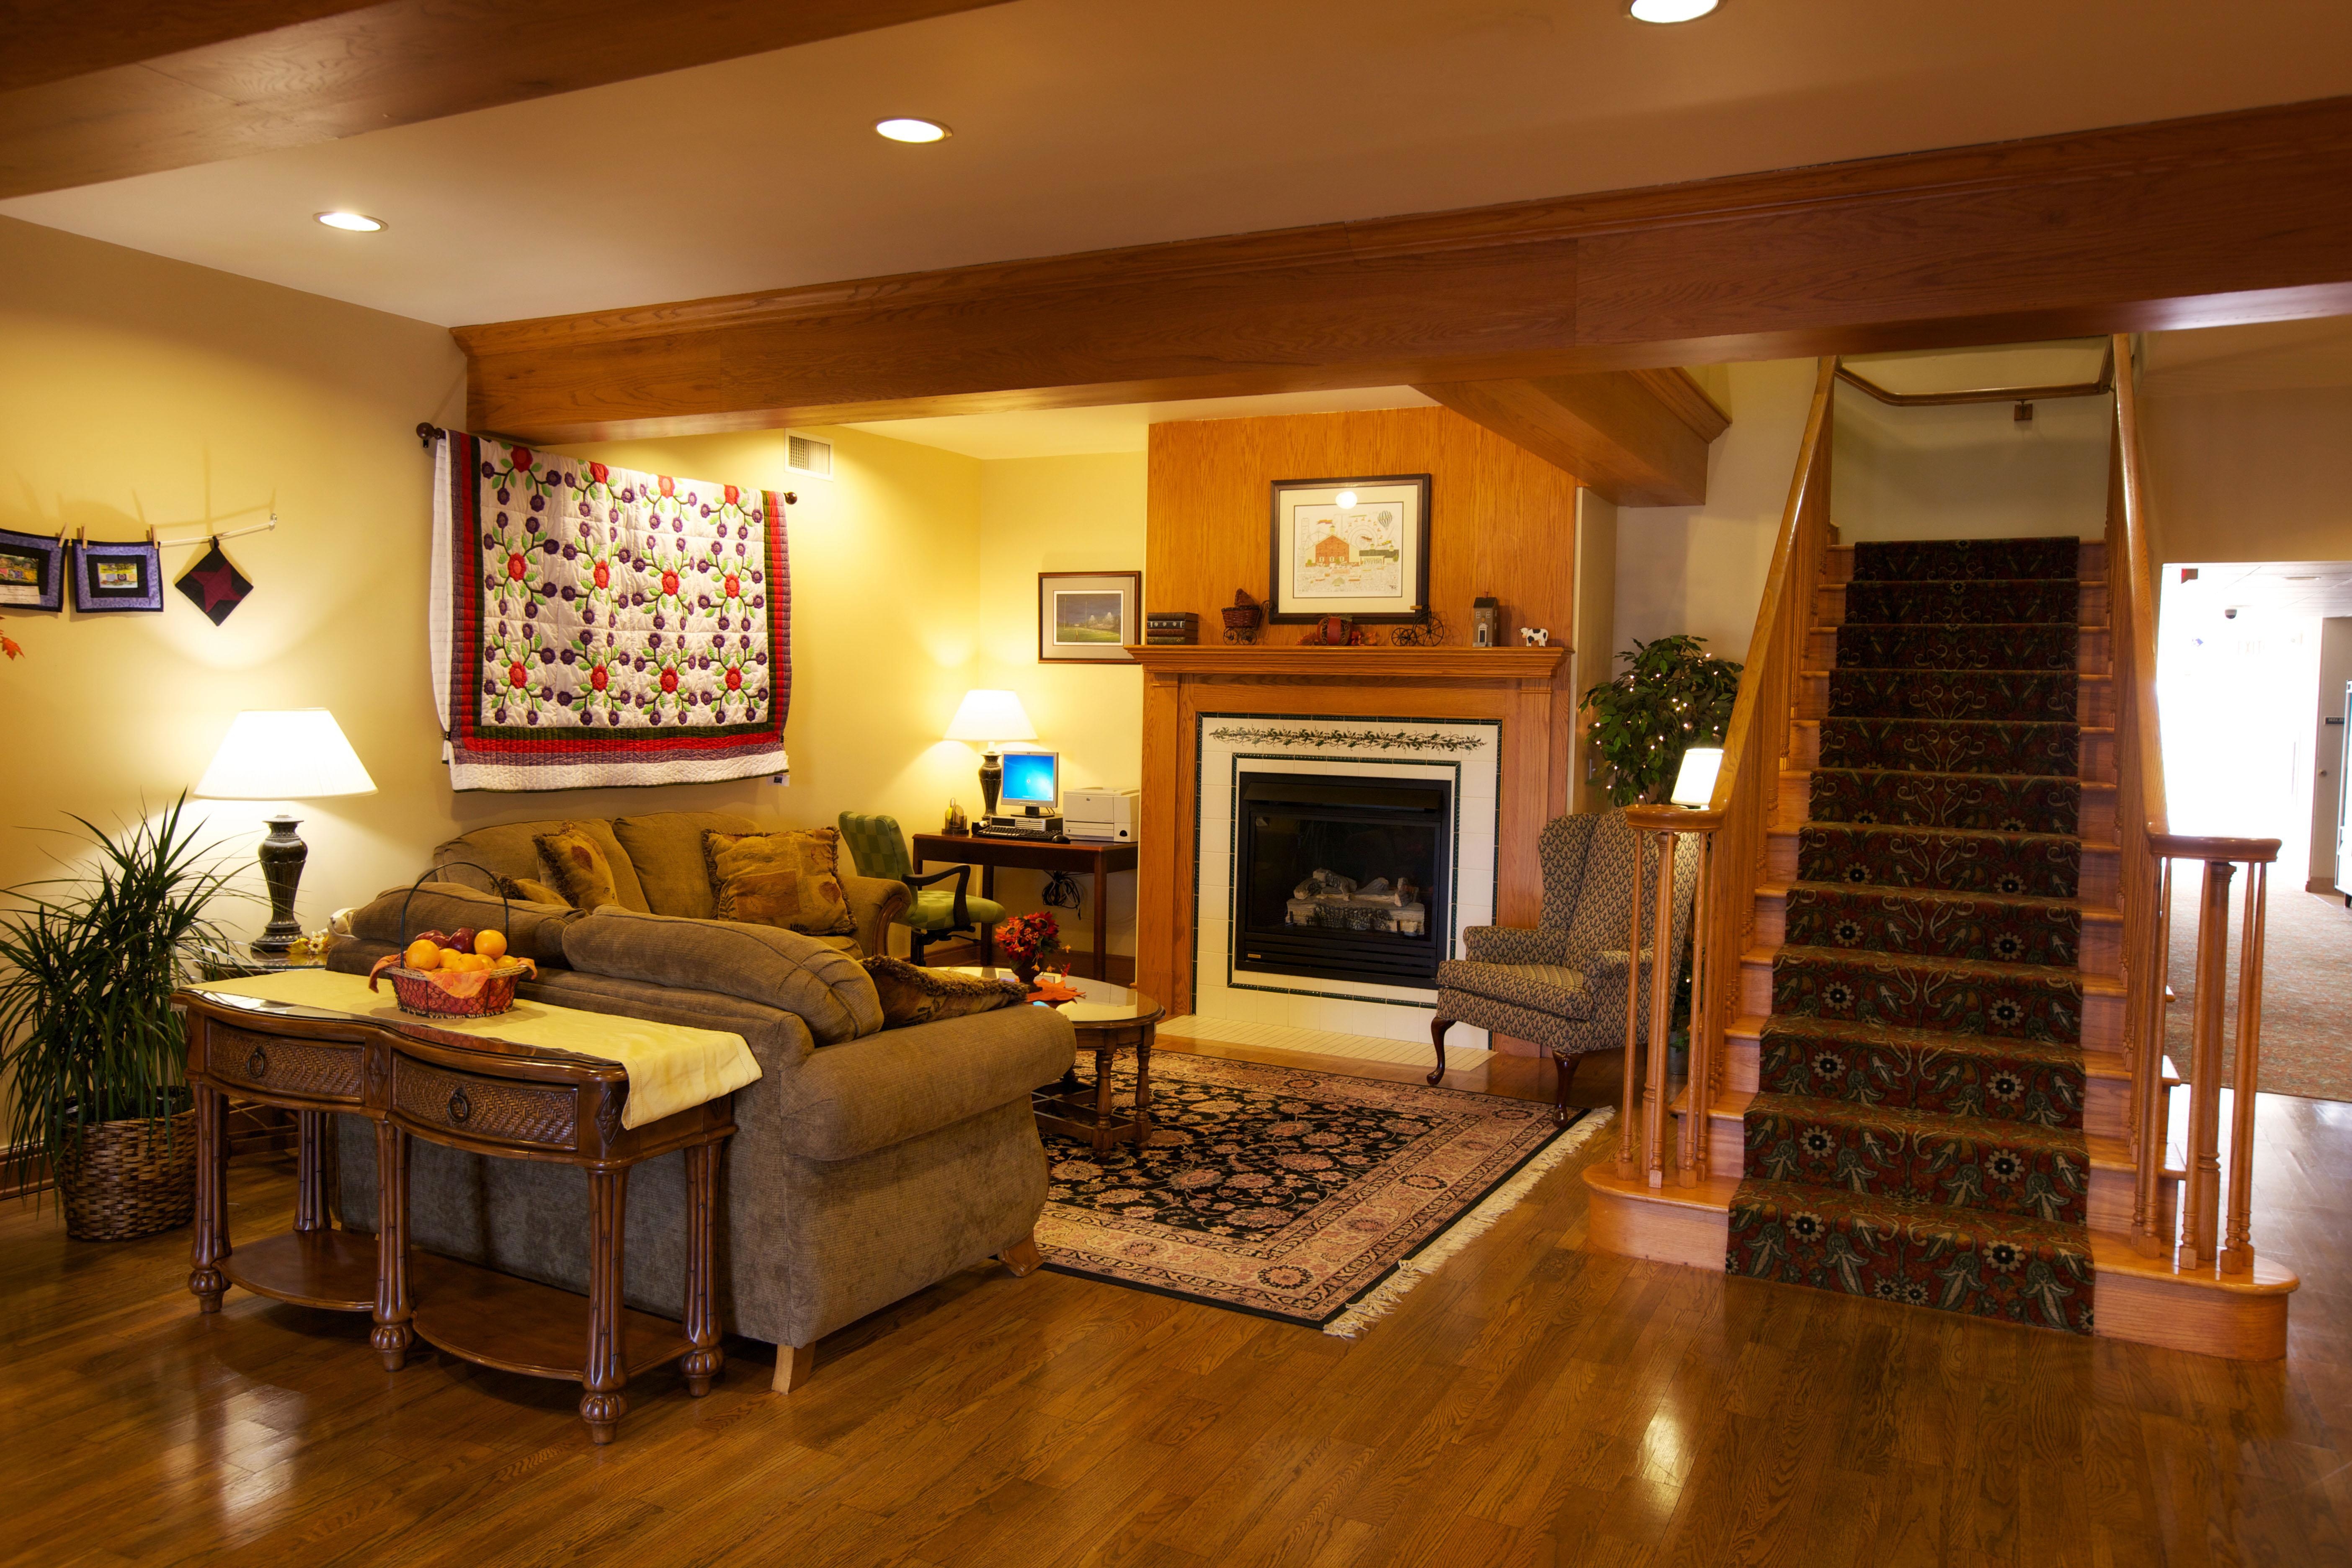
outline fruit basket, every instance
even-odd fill
[[[537,974],[532,960],[506,956],[504,929],[478,932],[465,928],[457,932],[425,931],[410,937],[405,900],[401,919],[401,951],[380,959],[369,973],[369,989],[378,989],[379,979],[390,978],[396,1004],[404,1013],[425,1017],[487,1017],[503,1014],[512,1006],[519,981]],[[436,867],[411,885],[410,900],[422,881],[447,867]],[[511,906],[501,893],[502,912],[510,925]],[[485,869],[467,862],[452,862],[477,869]]]

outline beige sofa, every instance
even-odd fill
[[[508,922],[512,951],[540,963],[539,978],[518,988],[524,999],[740,1033],[750,1044],[763,1077],[733,1096],[738,1131],[724,1147],[718,1289],[726,1330],[776,1344],[778,1388],[806,1375],[816,1339],[961,1270],[1012,1252],[1021,1262],[1045,1198],[1046,1166],[1028,1094],[1070,1067],[1075,1043],[1069,1023],[1054,1010],[1023,1005],[914,1027],[883,1029],[878,1001],[857,960],[837,944],[769,928],[645,910],[518,905],[446,880],[387,892],[354,912],[330,952],[332,968],[362,973],[406,933]],[[411,1202],[417,1246],[578,1291],[586,1289],[586,1183],[569,1166],[468,1155],[418,1141],[412,1146]],[[677,1319],[682,1311],[684,1185],[682,1155],[639,1165],[628,1183],[625,1298],[638,1309]],[[357,1118],[342,1119],[339,1212],[372,1229],[376,1191],[373,1132]],[[511,844],[519,827],[479,830],[442,847],[447,858],[477,858],[501,876],[531,876]],[[650,856],[631,858],[644,903],[687,901],[689,892],[643,874]],[[638,825],[619,842],[638,848],[660,843],[663,826]],[[695,813],[694,821],[731,832],[740,818]],[[889,899],[868,894],[867,917],[887,921]]]
[[[781,830],[782,824],[763,824],[738,814],[671,812],[604,818],[547,819],[483,826],[447,841],[435,848],[432,865],[447,868],[436,878],[496,892],[488,877],[458,862],[472,862],[498,878],[555,884],[534,842],[571,821],[594,838],[611,865],[619,902],[635,911],[709,920],[717,907],[702,845],[705,831],[736,834]],[[819,937],[828,944],[865,956],[887,953],[890,923],[911,902],[911,890],[897,880],[856,876],[845,852],[841,860],[843,890],[856,925],[855,933]]]

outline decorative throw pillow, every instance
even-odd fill
[[[714,895],[715,919],[775,926],[814,935],[853,932],[856,927],[837,871],[839,835],[834,828],[743,835],[706,830],[702,840]]]
[[[508,899],[520,902],[567,905],[569,901],[561,891],[537,880],[527,879],[511,879],[502,877],[496,879],[499,892]]]
[[[586,912],[617,901],[614,872],[600,846],[576,823],[566,821],[557,833],[535,836],[534,841],[555,879],[561,900]]]
[[[901,1027],[961,1016],[1021,1004],[1025,1000],[1026,988],[1015,980],[989,978],[919,966],[897,957],[877,956],[865,959],[863,964],[880,999],[885,1028]]]

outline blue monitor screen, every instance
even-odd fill
[[[1057,798],[1058,754],[1046,752],[1014,752],[1003,754],[1002,799],[1008,804],[1054,805]]]

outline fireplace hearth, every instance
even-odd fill
[[[1232,929],[1234,971],[1433,989],[1436,965],[1445,954],[1452,875],[1453,787],[1444,781],[1390,777],[1349,779],[1330,774],[1246,772],[1239,778],[1236,803],[1240,824]]]

